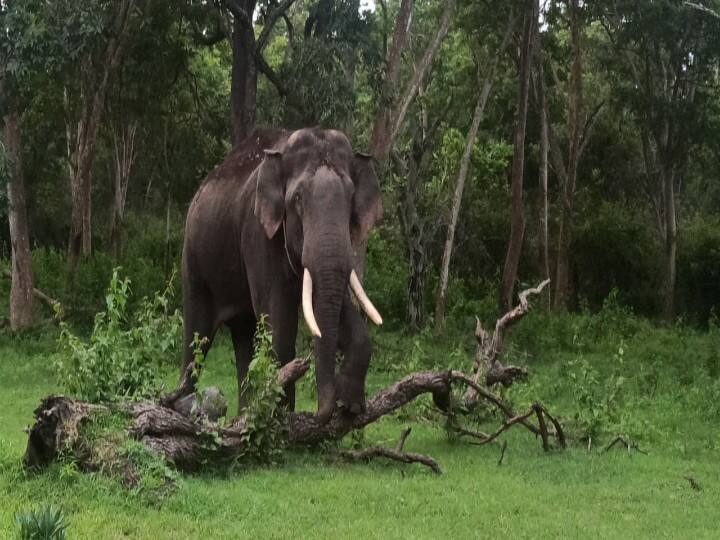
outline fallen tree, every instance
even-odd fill
[[[509,385],[526,374],[525,370],[514,366],[503,366],[500,362],[506,330],[529,312],[528,295],[540,293],[547,283],[520,293],[520,304],[497,321],[492,338],[483,330],[479,322],[476,331],[478,350],[473,368],[470,374],[455,370],[417,372],[407,376],[368,399],[365,411],[354,417],[338,409],[326,424],[318,423],[314,414],[306,412],[282,414],[284,442],[291,447],[316,445],[328,441],[338,441],[348,434],[393,413],[422,395],[430,394],[435,405],[449,420],[448,427],[461,437],[469,437],[474,444],[489,444],[513,426],[520,426],[541,439],[544,450],[549,451],[555,442],[559,447],[565,447],[565,437],[561,425],[542,404],[537,403],[520,415],[490,389],[495,384]],[[124,428],[128,437],[141,443],[154,454],[164,457],[180,470],[195,471],[208,464],[244,456],[253,427],[248,410],[225,425],[216,421],[225,411],[203,414],[192,383],[198,372],[198,367],[190,363],[177,389],[157,402],[136,402],[113,404],[92,404],[57,395],[45,397],[35,411],[35,424],[29,429],[25,463],[28,467],[44,466],[64,455],[69,456],[86,469],[112,468],[102,460],[118,452],[107,452],[108,440],[95,441],[83,436],[83,431],[105,413],[119,414],[126,419]],[[419,462],[440,473],[440,467],[431,457],[404,452],[405,432],[396,449],[373,448],[343,454],[348,459],[367,459],[382,457],[408,463]],[[480,402],[486,403],[505,420],[492,434],[469,430],[461,425],[462,417],[475,409]],[[296,359],[276,371],[279,385],[300,380],[309,368],[309,359]],[[455,387],[466,389],[461,400],[451,398]],[[102,443],[103,451],[94,448]]]

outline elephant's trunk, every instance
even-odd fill
[[[308,296],[306,285],[310,285],[312,301],[309,307],[305,301],[303,307],[308,325],[313,333],[313,322],[317,333],[315,341],[316,373],[318,397],[318,416],[321,421],[327,421],[334,411],[336,399],[335,369],[341,311],[348,284],[351,268],[349,244],[349,238],[325,233],[319,241],[320,257],[312,259],[315,263],[304,271],[308,277],[304,282],[304,297]]]

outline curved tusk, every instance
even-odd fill
[[[381,316],[370,300],[365,292],[355,271],[356,270],[352,270],[350,276],[350,286],[358,301],[363,310],[376,325],[382,325],[383,321]]]
[[[307,325],[312,335],[321,339],[321,334],[315,318],[312,303],[312,279],[310,275],[309,270],[305,267],[303,277],[302,300],[302,304],[303,314]]]

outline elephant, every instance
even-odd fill
[[[360,309],[376,324],[382,324],[381,316],[364,291],[358,274],[362,275],[368,234],[383,213],[380,188],[372,157],[353,150],[348,138],[342,131],[307,128],[294,131],[267,128],[258,129],[233,148],[225,160],[208,175],[193,198],[187,213],[182,262],[184,333],[183,373],[193,359],[192,343],[195,334],[207,338],[202,351],[206,355],[219,328],[224,325],[230,329],[235,355],[240,409],[242,405],[241,386],[252,358],[254,334],[259,317],[265,315],[271,329],[273,353],[281,366],[294,359],[300,307],[314,340],[317,393],[317,419],[326,423],[338,408],[348,415],[358,415],[365,407],[364,385],[372,351],[368,328]],[[294,383],[284,386],[285,406],[294,411],[295,395]],[[336,371],[338,350],[342,355],[342,363]]]

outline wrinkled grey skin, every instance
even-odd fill
[[[354,153],[345,134],[332,130],[304,129],[292,133],[279,130],[259,130],[237,145],[221,165],[211,172],[194,197],[187,216],[183,257],[184,346],[183,370],[193,358],[190,348],[194,333],[208,338],[206,353],[219,327],[224,324],[230,328],[235,352],[239,390],[253,353],[253,337],[258,317],[265,313],[273,334],[273,348],[281,366],[294,359],[304,267],[308,269],[313,280],[313,307],[323,338],[315,338],[315,353],[319,419],[324,422],[332,415],[337,404],[356,414],[364,408],[364,382],[372,352],[366,323],[349,296],[348,283],[351,268],[361,269],[364,253],[358,253],[366,243],[368,233],[383,212],[378,181],[370,157]],[[284,388],[288,407],[294,408],[295,393],[294,384]],[[342,352],[343,361],[336,375],[336,351]]]

